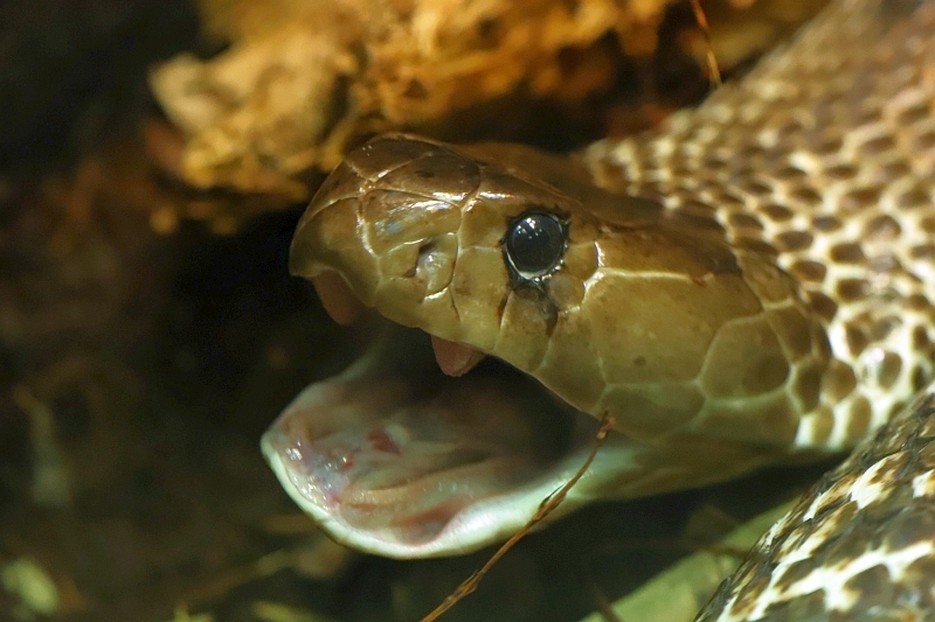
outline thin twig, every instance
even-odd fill
[[[694,13],[696,21],[701,31],[705,41],[706,47],[706,59],[709,71],[711,82],[715,88],[721,87],[722,83],[721,75],[715,54],[713,48],[710,30],[706,15],[701,6],[700,0],[690,0],[690,4]]]
[[[462,599],[476,590],[481,580],[500,559],[516,544],[531,531],[533,527],[544,519],[562,503],[570,489],[578,482],[590,466],[615,423],[615,418],[606,412],[588,455],[576,473],[562,486],[548,495],[542,502],[533,517],[495,552],[482,567],[464,581],[439,605],[423,618],[421,622],[433,622]]]

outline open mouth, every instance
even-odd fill
[[[663,220],[660,206],[587,189],[563,162],[505,147],[457,148],[410,135],[380,135],[349,154],[321,186],[298,224],[290,250],[290,272],[313,281],[325,308],[336,322],[369,328],[375,335],[372,348],[342,374],[311,385],[290,404],[262,440],[264,452],[288,494],[336,540],[357,549],[390,557],[413,558],[465,553],[507,538],[525,525],[545,499],[568,482],[584,464],[605,414],[617,422],[588,468],[549,518],[555,518],[596,499],[653,494],[719,481],[763,464],[796,432],[792,416],[767,418],[764,426],[751,426],[733,387],[717,399],[706,399],[723,387],[705,377],[712,343],[723,334],[733,361],[740,346],[766,365],[785,360],[781,343],[734,256],[719,237],[689,236],[683,223]],[[750,385],[780,408],[787,408],[782,383],[761,387],[755,374]],[[515,174],[517,155],[533,157],[538,175]],[[731,373],[746,380],[756,365],[745,365]],[[768,280],[772,297],[788,283]],[[722,437],[709,431],[719,420]]]
[[[290,404],[261,440],[264,453],[290,496],[336,540],[358,549],[392,557],[422,557],[467,552],[511,535],[529,519],[540,503],[578,469],[599,425],[597,421],[560,401],[535,380],[501,362],[462,345],[430,337],[421,330],[401,327],[371,312],[361,314],[348,288],[333,281],[325,287],[317,285],[326,309],[341,323],[352,322],[374,333],[372,345],[364,355],[341,374],[309,386]]]

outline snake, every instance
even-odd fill
[[[311,280],[330,316],[369,334],[371,346],[345,372],[309,385],[284,411],[262,439],[263,452],[289,495],[336,541],[362,551],[399,559],[463,554],[505,539],[526,524],[541,502],[573,475],[590,448],[601,420],[610,417],[614,426],[584,477],[570,490],[554,517],[598,500],[644,496],[720,482],[768,465],[799,463],[848,450],[853,455],[771,530],[702,614],[707,619],[789,619],[922,612],[935,603],[935,529],[935,419],[931,384],[935,378],[935,0],[836,0],[741,79],[718,88],[699,107],[675,113],[658,127],[633,136],[603,139],[568,156],[507,143],[449,144],[399,132],[377,136],[351,152],[323,183],[297,225],[290,251],[290,272]]]

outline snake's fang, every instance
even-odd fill
[[[337,323],[341,325],[351,325],[358,318],[364,307],[358,298],[354,295],[345,281],[337,272],[328,270],[311,279],[322,305],[330,317]]]
[[[458,377],[467,373],[485,358],[485,354],[474,348],[457,342],[449,341],[433,335],[431,339],[433,349],[438,366],[445,375],[452,377]]]

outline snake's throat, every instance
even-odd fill
[[[436,367],[426,334],[418,330],[386,325],[383,335],[365,356],[340,375],[309,386],[289,405],[263,438],[264,452],[287,491],[334,539],[358,549],[396,557],[421,557],[470,551],[506,536],[527,521],[542,499],[556,489],[582,459],[598,423],[553,399],[534,381],[490,359],[463,378],[448,378]]]

